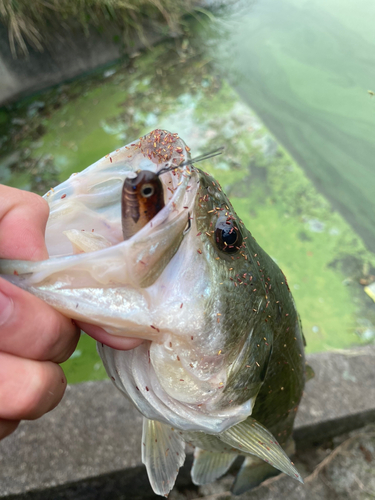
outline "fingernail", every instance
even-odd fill
[[[9,319],[12,313],[13,309],[13,301],[5,295],[0,291],[0,327],[4,325]]]

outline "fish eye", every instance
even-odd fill
[[[222,219],[217,222],[215,230],[215,239],[218,249],[227,253],[232,253],[237,252],[239,248],[242,244],[242,236],[239,230],[235,225],[235,221],[228,219]]]
[[[141,195],[146,198],[147,198],[153,195],[154,193],[154,186],[151,184],[144,184],[141,189]]]

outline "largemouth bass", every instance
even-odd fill
[[[131,351],[119,351],[98,343],[98,350],[109,376],[120,391],[128,396],[143,416],[142,456],[153,490],[160,495],[168,494],[185,459],[185,441],[196,447],[192,475],[194,484],[204,484],[215,480],[227,471],[238,455],[243,455],[245,460],[232,489],[238,495],[279,471],[303,481],[288,456],[293,452],[292,427],[305,382],[304,340],[297,311],[285,277],[277,265],[260,247],[238,216],[216,180],[192,164],[189,149],[179,136],[162,130],[155,130],[139,140],[111,153],[80,173],[74,175],[45,195],[51,209],[45,237],[50,258],[41,262],[0,260],[0,272],[5,278],[39,297],[69,317],[99,325],[112,335],[143,338],[145,342]],[[141,204],[134,204],[132,189],[144,197]]]

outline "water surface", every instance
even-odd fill
[[[240,2],[240,7],[234,9],[231,20],[225,19],[224,37],[219,44],[219,64],[227,73],[228,77],[243,98],[258,114],[267,126],[307,173],[317,187],[345,217],[371,250],[375,250],[375,100],[367,90],[375,90],[375,2],[367,0],[256,0],[252,2]]]

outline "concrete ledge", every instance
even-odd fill
[[[36,92],[64,82],[83,74],[105,67],[125,56],[125,51],[121,44],[113,41],[115,34],[120,40],[122,35],[119,29],[114,26],[111,38],[91,29],[89,37],[79,30],[66,31],[62,27],[60,32],[55,34],[52,38],[50,46],[43,52],[39,52],[29,45],[29,55],[14,59],[10,49],[7,29],[0,22],[0,106],[6,105],[18,99]],[[144,31],[147,36],[147,44],[151,46],[162,40],[162,36],[156,32],[152,25],[145,24]],[[131,50],[127,54],[136,52],[145,48],[145,42],[139,38],[134,37]]]
[[[306,445],[318,443],[324,440],[363,426],[375,421],[375,346],[366,346],[336,353],[332,352],[319,353],[308,356],[308,362],[313,368],[316,376],[306,384],[305,392],[297,416],[294,435],[297,442],[302,442]]]
[[[52,412],[35,422],[23,422],[17,432],[0,443],[0,498],[38,500],[53,499],[78,499],[87,500],[103,498],[119,499],[124,498],[141,499],[154,498],[141,462],[140,447],[142,418],[132,406],[112,385],[110,381],[84,383],[69,387],[62,403]],[[315,370],[316,377],[307,384],[305,393],[298,415],[295,432],[298,448],[346,432],[375,420],[375,347],[366,347],[341,353],[322,353],[309,356],[308,360]],[[189,473],[192,457],[179,475],[178,486],[183,488],[189,485]]]

